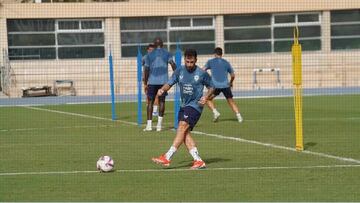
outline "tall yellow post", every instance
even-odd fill
[[[299,151],[303,151],[304,147],[303,142],[303,135],[302,102],[302,57],[301,59],[302,53],[302,49],[298,39],[299,37],[299,31],[297,26],[294,30],[294,42],[292,46],[292,60],[293,74],[294,96],[294,105],[295,117],[296,139],[296,150]]]

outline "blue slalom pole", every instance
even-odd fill
[[[180,92],[179,87],[176,83],[174,94],[174,110],[175,114],[174,123],[174,128],[177,129],[178,127],[178,115],[180,108]],[[179,48],[179,43],[177,43],[177,47],[175,56],[175,60],[177,68],[180,68],[181,64],[181,60],[182,56],[180,46]]]
[[[108,58],[109,62],[110,81],[111,95],[111,100],[112,116],[112,120],[116,120],[117,119],[115,107],[115,99],[114,86],[114,82],[113,65],[113,61],[111,49],[111,44],[109,47],[109,54]]]
[[[138,94],[138,104],[137,121],[138,125],[141,126],[142,122],[142,60],[141,47],[139,46],[138,45],[137,63],[137,76]]]

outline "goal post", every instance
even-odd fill
[[[260,89],[265,87],[261,87],[262,85],[262,81],[266,81],[264,85],[268,88],[270,88],[275,85],[275,87],[280,88],[282,88],[280,77],[280,68],[257,68],[253,69],[253,89]],[[262,77],[260,82],[259,78],[260,80],[259,76],[266,76],[264,75],[268,76],[266,79]],[[271,76],[275,77],[272,79],[268,77],[273,77]],[[270,84],[272,83],[273,85]]]

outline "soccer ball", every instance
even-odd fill
[[[114,160],[109,156],[101,156],[97,162],[96,167],[97,165],[97,170],[99,170],[101,172],[108,172],[113,170],[114,166]]]

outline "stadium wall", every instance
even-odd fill
[[[298,12],[322,11],[322,46],[320,51],[309,51],[303,53],[303,72],[304,88],[331,87],[345,87],[360,86],[360,71],[358,67],[360,63],[360,50],[330,51],[330,16],[329,11],[333,10],[352,9],[360,9],[360,1],[356,0],[300,0],[295,2],[284,0],[263,1],[259,0],[227,0],[226,4],[222,1],[213,1],[209,4],[202,0],[191,0],[187,1],[134,1],[114,3],[33,3],[24,4],[4,3],[0,6],[0,49],[8,49],[6,19],[35,19],[46,18],[57,19],[100,18],[104,19],[105,51],[105,58],[91,59],[15,60],[10,62],[17,80],[9,93],[9,97],[20,97],[22,93],[21,89],[34,86],[53,85],[54,80],[74,80],[77,95],[106,95],[110,93],[109,82],[109,67],[107,58],[110,43],[114,60],[115,74],[115,94],[136,94],[136,58],[121,57],[120,23],[120,17],[149,16],[185,16],[208,15],[215,16],[215,42],[217,46],[224,46],[223,15],[228,14],[265,13]],[[249,90],[253,88],[252,80],[254,68],[281,68],[281,85],[285,88],[292,88],[291,61],[291,52],[283,53],[243,54],[225,54],[225,58],[230,61],[235,69],[237,78],[234,85],[234,90]],[[264,73],[262,80],[264,88],[275,88],[275,77]],[[212,55],[200,55],[198,65],[203,66]]]

